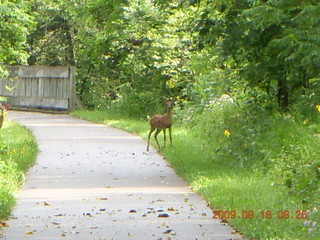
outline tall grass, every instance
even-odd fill
[[[250,115],[231,103],[221,106],[211,106],[199,114],[189,114],[185,111],[176,111],[177,118],[184,120],[175,123],[173,131],[174,146],[163,149],[162,153],[175,169],[192,187],[206,198],[213,210],[219,211],[223,214],[236,214],[236,218],[224,216],[229,223],[241,231],[246,238],[254,239],[320,239],[319,223],[320,218],[319,213],[320,200],[319,177],[319,137],[320,129],[316,123],[296,118],[290,115],[273,114],[261,112],[260,114]],[[77,111],[73,115],[106,124],[139,134],[146,139],[149,128],[148,121],[132,120],[111,111],[104,112],[98,111]],[[306,216],[304,210],[308,213],[307,220]]]
[[[13,193],[19,188],[24,179],[24,173],[35,161],[38,149],[33,136],[31,132],[25,128],[21,126],[16,123],[6,121],[3,127],[0,131],[0,220],[5,220],[10,214],[11,210],[14,205],[15,201]]]

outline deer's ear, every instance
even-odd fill
[[[167,104],[167,100],[164,98],[162,98],[162,102],[166,105]]]
[[[5,110],[6,110],[10,108],[12,106],[10,104],[6,104],[4,105],[3,106]]]

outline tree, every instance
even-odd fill
[[[67,65],[71,66],[75,65],[76,38],[75,36],[77,28],[76,20],[74,16],[79,4],[81,3],[81,0],[67,1],[56,1],[46,0],[42,1],[32,0],[30,2],[31,10],[31,14],[33,14],[36,24],[36,28],[28,34],[28,42],[30,47],[29,52],[30,55],[28,59],[29,65]]]
[[[1,64],[22,64],[26,62],[27,56],[26,48],[28,47],[26,43],[26,39],[29,31],[33,26],[33,18],[28,13],[29,8],[28,4],[21,0],[4,0],[0,2],[0,63]],[[4,75],[4,71],[2,67],[0,67],[0,75]]]
[[[180,95],[189,79],[189,74],[186,65],[189,58],[191,39],[189,35],[190,27],[185,24],[189,16],[183,14],[181,10],[177,8],[177,2],[165,6],[151,0],[142,1],[93,2],[83,8],[86,12],[84,22],[91,27],[83,28],[78,32],[81,48],[79,52],[80,57],[78,63],[81,67],[81,75],[83,80],[79,85],[79,91],[83,93],[91,92],[90,96],[86,94],[81,95],[89,102],[99,105],[108,103],[115,100],[129,111],[135,111],[131,114],[152,114],[160,102],[161,97]],[[101,11],[101,9],[108,9],[108,11]]]
[[[234,70],[251,86],[257,86],[278,100],[278,103],[282,110],[286,110],[296,97],[304,94],[309,85],[310,80],[319,77],[320,37],[319,32],[320,10],[319,3],[311,0],[307,1],[296,1],[286,0],[272,1],[214,1],[200,1],[205,5],[202,16],[197,27],[200,37],[200,45],[207,44],[220,50],[220,56],[227,60],[231,58],[234,62]]]

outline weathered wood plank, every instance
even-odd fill
[[[69,72],[68,67],[58,66],[53,67],[49,66],[38,66],[18,67],[12,67],[10,66],[6,68],[8,68],[10,77],[17,77],[34,78],[32,77],[41,78],[68,78],[69,76]]]
[[[37,97],[11,97],[10,99],[12,104],[15,106],[20,107],[29,107],[46,108],[68,110],[69,106],[69,100],[67,99],[61,99]]]

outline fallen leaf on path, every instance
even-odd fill
[[[233,235],[240,234],[240,231],[236,229],[235,228],[232,232]]]
[[[102,200],[100,201],[108,200],[108,197],[100,197],[96,200]]]
[[[170,217],[168,213],[162,213],[157,216],[160,218],[166,218]]]
[[[223,219],[219,222],[222,223],[227,223],[229,222],[225,219]]]
[[[91,227],[89,228],[94,230],[97,229],[101,229],[101,227]]]
[[[53,225],[58,226],[61,224],[57,222],[52,222]]]
[[[0,227],[8,227],[8,224],[4,222],[1,222],[0,220]]]
[[[64,237],[66,237],[66,235],[67,234],[63,233],[61,235],[62,239]]]
[[[66,214],[58,214],[53,216],[58,217],[66,216]]]
[[[44,206],[51,206],[51,204],[45,201],[44,202]]]
[[[171,229],[169,229],[164,232],[162,233],[165,234],[169,234],[174,230]]]
[[[137,213],[137,211],[133,209],[132,209],[128,212],[131,213]]]
[[[25,234],[28,235],[32,235],[34,233],[31,231],[26,231]]]

